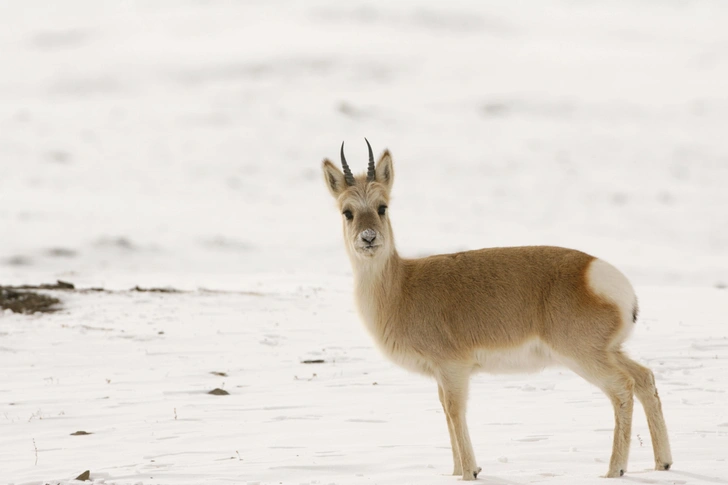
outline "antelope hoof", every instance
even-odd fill
[[[622,477],[626,471],[622,468],[618,468],[614,470],[610,469],[606,476],[606,478],[615,478]]]
[[[659,461],[656,465],[656,470],[658,470],[665,471],[670,470],[672,463],[659,463]]]
[[[482,469],[481,467],[475,467],[474,469],[470,470],[465,470],[463,473],[463,478],[461,478],[465,481],[468,481],[475,480]]]

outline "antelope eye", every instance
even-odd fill
[[[343,213],[344,217],[345,216],[347,220],[351,220],[353,219],[353,215],[351,211],[350,210],[347,210],[343,211]]]
[[[380,205],[378,208],[378,213],[381,217],[381,215],[385,215],[387,207],[386,205]]]

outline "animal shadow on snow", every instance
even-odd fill
[[[493,476],[484,475],[480,473],[477,478],[477,483],[484,485],[525,485],[520,482],[516,482]]]

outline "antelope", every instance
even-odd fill
[[[388,209],[394,174],[392,157],[386,149],[375,165],[370,143],[366,140],[369,158],[367,173],[354,176],[345,159],[343,142],[340,151],[342,171],[326,158],[322,167],[326,184],[342,215],[345,245],[353,270],[356,305],[360,316],[380,350],[396,363],[409,370],[434,377],[447,422],[453,458],[453,475],[462,475],[463,480],[475,480],[482,469],[477,466],[466,421],[469,380],[472,373],[534,372],[552,365],[565,366],[602,390],[613,404],[615,421],[612,452],[606,477],[621,477],[627,469],[634,393],[644,407],[652,442],[656,470],[668,470],[673,462],[667,432],[653,372],[626,356],[621,348],[636,323],[638,308],[635,292],[627,278],[611,264],[577,250],[546,246],[489,248],[413,259],[401,258],[396,250]]]

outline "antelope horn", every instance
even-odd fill
[[[373,154],[372,149],[367,139],[365,138],[368,148],[369,161],[368,166],[367,177],[367,181],[371,182],[375,180],[375,168]]]
[[[340,153],[341,163],[343,168],[345,180],[348,186],[352,186],[356,183],[353,175],[346,161],[344,153],[344,142],[342,142]]]

